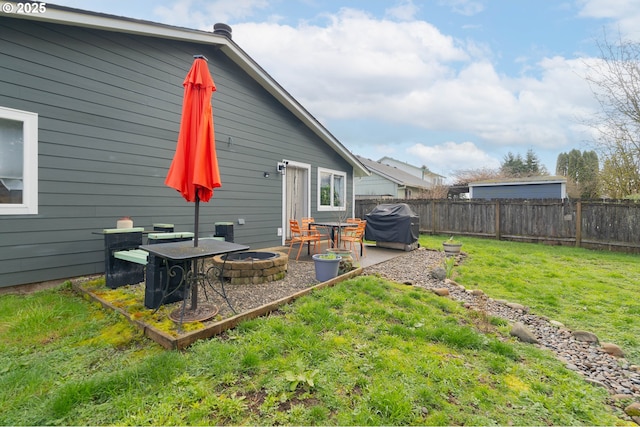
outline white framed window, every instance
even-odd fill
[[[333,170],[322,168],[318,168],[318,211],[344,211],[346,208],[346,193],[347,176],[346,172]]]
[[[0,215],[13,215],[38,214],[38,117],[36,113],[0,107]]]

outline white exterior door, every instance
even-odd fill
[[[285,171],[285,175],[283,181],[283,193],[284,197],[283,204],[284,208],[283,227],[286,231],[283,235],[283,242],[290,237],[289,220],[294,219],[300,220],[301,218],[310,216],[310,177],[311,165],[288,161]]]

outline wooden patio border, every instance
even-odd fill
[[[332,286],[340,282],[362,274],[364,268],[360,267],[330,280],[299,291],[291,295],[274,301],[253,309],[216,322],[202,329],[182,334],[176,337],[157,329],[145,322],[132,318],[130,314],[121,308],[117,307],[81,286],[80,282],[73,282],[72,287],[78,293],[86,295],[92,300],[99,303],[104,307],[118,312],[124,316],[130,323],[142,330],[144,335],[159,344],[166,349],[175,350],[183,349],[200,339],[210,338],[236,326],[241,322],[271,313],[280,307],[316,290]]]

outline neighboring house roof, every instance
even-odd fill
[[[431,188],[429,183],[413,175],[395,167],[391,166],[375,161],[360,156],[356,156],[359,161],[363,164],[373,173],[381,176],[399,185],[423,189],[427,190]]]
[[[400,164],[407,169],[412,169],[421,174],[423,173],[427,176],[445,178],[444,176],[435,173],[431,171],[425,166],[423,170],[423,167],[418,167],[402,161],[393,158],[391,157],[385,156],[378,160],[379,163],[386,164]]]
[[[249,75],[333,149],[353,167],[355,176],[366,176],[370,173],[349,150],[345,147],[300,104],[261,67],[230,38],[210,32],[179,27],[147,21],[59,6],[47,3],[47,12],[42,14],[13,14],[12,17],[82,27],[183,41],[200,43],[218,46],[229,58]]]
[[[542,184],[550,184],[555,183],[562,184],[566,184],[567,180],[565,177],[559,176],[533,176],[535,177],[512,178],[505,178],[493,179],[471,182],[467,185],[470,187],[479,186],[494,186],[517,185]]]

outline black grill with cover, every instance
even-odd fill
[[[376,206],[370,213],[366,214],[366,218],[367,222],[365,232],[365,240],[376,241],[376,246],[401,250],[410,251],[419,247],[418,239],[419,237],[419,216],[412,210],[410,206],[404,203],[399,203],[395,204],[381,204]]]

